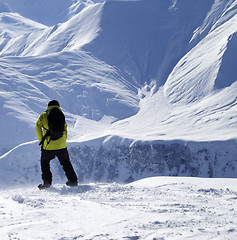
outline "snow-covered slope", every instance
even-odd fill
[[[66,51],[79,50],[81,46],[82,46],[93,40],[97,35],[100,28],[99,25],[101,11],[103,4],[92,4],[74,16],[66,22],[42,29],[41,31],[32,31],[27,34],[22,35],[12,39],[7,42],[3,48],[1,54],[4,55],[37,56],[52,53],[57,53],[62,51]],[[8,24],[12,25],[11,22]]]
[[[185,54],[189,47],[189,42],[195,29],[201,25],[211,7],[212,1],[204,1],[200,0],[194,1],[185,0],[181,1],[148,0],[146,1],[109,1],[105,3],[101,20],[101,31],[99,35],[96,39],[82,49],[92,52],[97,57],[105,61],[111,65],[116,66],[124,71],[131,80],[141,85],[155,80],[157,85],[160,86],[164,84],[168,76],[180,58]]]
[[[50,99],[58,99],[66,115],[70,130],[68,135],[77,137],[84,134],[88,134],[95,129],[102,131],[110,126],[110,123],[118,119],[125,118],[132,115],[138,111],[138,98],[135,93],[136,89],[131,84],[121,77],[116,69],[90,56],[84,52],[74,53],[64,53],[39,57],[1,57],[0,62],[1,76],[2,80],[0,83],[1,88],[0,103],[3,115],[0,120],[0,131],[3,133],[1,139],[1,148],[7,148],[8,150],[25,140],[35,139],[34,126],[40,112],[44,112]],[[84,118],[88,119],[86,122]]]
[[[26,0],[28,1],[22,0],[1,0],[1,2],[5,4],[12,12],[15,12],[25,17],[34,21],[48,26],[52,26],[66,21],[76,14],[80,12],[83,8],[88,6],[93,3],[99,2],[103,2],[103,0],[49,0],[51,1],[45,0]]]
[[[198,0],[194,1],[184,0],[90,1],[73,0],[69,1],[35,1],[1,0],[0,11],[0,133],[0,153],[4,154],[19,144],[23,144],[10,153],[1,157],[0,161],[10,163],[19,162],[19,168],[24,168],[22,157],[27,162],[34,157],[34,167],[39,155],[36,142],[31,153],[27,153],[28,146],[25,142],[35,140],[34,123],[41,112],[45,110],[50,99],[58,99],[66,115],[69,128],[70,153],[73,154],[73,147],[79,151],[75,155],[75,163],[87,158],[91,159],[91,165],[106,160],[98,158],[102,150],[109,154],[122,152],[122,159],[133,159],[130,154],[136,147],[135,142],[139,140],[143,149],[149,148],[141,162],[148,168],[153,159],[148,157],[152,147],[156,148],[157,141],[163,141],[157,145],[165,145],[161,161],[165,164],[167,157],[176,153],[176,148],[170,150],[168,141],[178,140],[178,149],[184,149],[187,145],[191,155],[185,158],[189,163],[184,175],[191,175],[192,162],[197,158],[200,165],[195,167],[205,170],[195,173],[200,176],[206,176],[206,159],[210,159],[212,163],[222,167],[215,176],[234,176],[236,161],[237,116],[236,33],[237,29],[236,0]],[[175,171],[179,163],[171,165],[168,157],[168,171],[150,171],[151,174],[179,174],[183,171]],[[186,152],[182,150],[177,156],[181,162]],[[117,166],[110,172],[115,174],[112,179],[116,179]],[[145,176],[141,171],[134,179]],[[26,169],[18,175],[19,179],[25,174]],[[111,152],[107,152],[108,146],[112,146]],[[129,166],[131,170],[135,166],[135,162]],[[223,141],[219,150],[218,141]],[[39,171],[38,167],[28,172]],[[94,179],[94,173],[87,179]],[[3,168],[1,178],[5,178]],[[129,179],[128,175],[121,180]],[[118,147],[118,152],[112,152]],[[118,173],[123,174],[122,168]]]
[[[213,26],[206,37],[205,37],[183,57],[175,67],[169,76],[164,86],[166,94],[172,102],[190,102],[204,97],[213,92],[214,87],[221,89],[224,87],[229,87],[232,83],[236,82],[236,72],[234,68],[233,69],[235,52],[234,50],[236,41],[234,37],[237,30],[237,17],[235,8],[237,3],[233,4],[223,14]],[[225,71],[226,65],[230,65],[229,71]],[[221,65],[223,66],[221,71],[219,74],[219,70]],[[227,47],[229,47],[228,51],[226,54]],[[225,58],[222,56],[225,54]],[[215,84],[216,79],[217,83]]]
[[[101,240],[113,239],[118,240],[144,240],[167,239],[184,240],[192,239],[197,240],[204,239],[227,240],[235,240],[237,235],[236,230],[237,218],[236,207],[237,191],[236,179],[213,179],[156,177],[142,180],[128,185],[112,184],[90,184],[82,185],[72,189],[61,185],[56,185],[48,191],[39,191],[31,187],[0,191],[0,204],[1,208],[0,229],[1,239],[21,239],[28,240],[37,239],[46,240],[50,239]]]

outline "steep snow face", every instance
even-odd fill
[[[1,2],[8,6],[11,11],[18,13],[23,16],[27,18],[47,26],[52,26],[64,22],[68,20],[73,16],[81,11],[85,7],[96,2],[102,2],[102,0],[49,0],[51,1],[45,0],[26,0],[28,1],[22,0],[1,0]]]
[[[29,33],[43,29],[47,28],[43,25],[25,18],[20,15],[16,13],[6,12],[0,12],[0,18],[1,26],[0,24],[1,43],[4,39],[6,41],[8,40],[12,45],[12,39],[15,38],[19,37],[25,34],[29,34]],[[1,44],[1,49],[4,45],[6,44]],[[19,49],[18,52],[20,52]]]
[[[22,0],[1,0],[1,2],[5,3],[11,10],[12,12],[16,12],[27,18],[32,20],[49,26],[54,25],[61,21],[65,21],[67,17],[66,11],[71,5],[73,1],[71,0],[59,0],[55,1],[55,0],[51,1],[43,0],[35,0],[37,1],[31,0],[26,1]],[[64,12],[64,14],[61,13]]]
[[[165,84],[157,92],[154,85],[144,87],[141,92],[142,96],[146,96],[140,103],[140,111],[135,116],[113,124],[113,130],[119,135],[130,138],[134,137],[141,140],[149,140],[162,139],[167,140],[178,139],[202,141],[213,140],[224,140],[236,138],[237,126],[237,95],[236,56],[235,52],[236,46],[237,17],[236,12],[236,1],[222,2],[216,1],[208,14],[202,26],[196,30],[189,46],[194,45],[189,52],[181,59],[170,74]],[[220,8],[223,14],[220,14]]]
[[[163,85],[172,69],[178,61],[186,52],[189,47],[189,42],[195,29],[202,23],[211,7],[212,1],[195,1],[194,3],[187,0],[174,2],[170,0],[164,1],[149,0],[147,1],[109,1],[104,4],[90,4],[78,14],[65,23],[54,26],[45,31],[34,33],[19,39],[15,39],[15,44],[9,44],[2,50],[2,54],[7,55],[38,55],[78,49],[83,49],[109,64],[118,67],[125,75],[131,81],[138,86],[142,86],[146,82],[150,83],[154,78],[159,86]],[[14,45],[21,45],[21,51],[16,51]]]
[[[1,52],[2,55],[34,56],[36,56],[53,53],[57,53],[63,51],[70,51],[79,50],[81,46],[82,46],[93,40],[98,34],[100,27],[99,25],[101,12],[103,4],[89,5],[85,10],[76,15],[69,20],[64,23],[60,24],[37,31],[30,32],[27,34],[22,35],[11,39],[6,43]]]
[[[178,102],[191,102],[204,97],[211,93],[215,87],[221,88],[229,86],[237,80],[235,68],[233,68],[234,62],[231,62],[236,59],[235,52],[235,41],[235,34],[237,30],[237,26],[236,3],[233,3],[228,9],[228,11],[224,12],[214,25],[212,27],[207,36],[203,39],[184,56],[175,67],[169,76],[164,86],[166,94],[171,102],[177,103]],[[222,65],[221,72],[218,71]],[[230,48],[226,51],[228,46]],[[214,84],[217,79],[216,85]],[[230,67],[226,67],[227,64]]]
[[[116,66],[126,73],[126,77],[129,78],[137,84],[142,85],[146,82],[149,83],[153,80],[156,80],[157,87],[163,85],[172,69],[178,61],[186,52],[189,46],[189,42],[195,29],[202,23],[213,2],[212,0],[202,1],[192,1],[186,0],[182,1],[160,0],[162,1],[152,0],[145,1],[110,1],[106,2],[104,7],[100,25],[102,30],[96,39],[82,49],[90,52],[98,58],[103,60],[111,65]]]
[[[229,36],[227,45],[226,46],[226,50],[224,54],[223,55],[222,61],[217,77],[215,80],[214,88],[217,89],[221,89],[229,86],[234,83],[237,79],[237,73],[236,68],[237,64],[237,55],[235,54],[237,51],[237,32],[236,32]]]

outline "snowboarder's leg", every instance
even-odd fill
[[[48,150],[42,150],[41,155],[41,163],[42,177],[44,184],[42,185],[49,186],[52,184],[52,174],[50,170],[50,162],[55,156],[55,155],[54,151]]]
[[[65,149],[63,149],[57,150],[56,156],[57,156],[59,160],[61,165],[63,166],[63,170],[65,171],[66,176],[68,179],[67,185],[70,186],[77,186],[77,176],[70,161],[69,155],[66,147]]]

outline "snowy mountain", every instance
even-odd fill
[[[148,176],[166,175],[214,177],[236,177],[237,159],[237,112],[236,35],[237,27],[236,0],[194,0],[164,0],[110,1],[54,0],[48,1],[0,0],[0,129],[1,133],[0,144],[1,161],[0,178],[5,185],[40,182],[39,156],[40,152],[34,130],[34,125],[40,113],[46,110],[48,100],[58,99],[65,113],[69,129],[68,146],[71,158],[82,181],[115,181],[128,182]],[[55,181],[65,181],[60,167],[55,162]]]
[[[237,153],[237,53],[237,0],[26,0],[0,0],[0,181],[0,239],[62,239],[125,240],[203,239],[236,240],[236,208],[237,190],[236,185]],[[68,124],[68,148],[71,160],[80,182],[79,186],[72,188],[65,186],[66,178],[58,161],[52,160],[53,186],[47,191],[39,191],[36,187],[41,181],[40,150],[34,129],[37,118],[46,108],[50,99],[56,99],[60,102]]]

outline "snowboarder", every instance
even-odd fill
[[[39,189],[43,189],[51,187],[52,182],[52,174],[50,170],[50,161],[57,156],[62,166],[68,180],[66,185],[71,186],[78,186],[77,177],[69,158],[66,141],[67,137],[67,126],[64,115],[57,100],[52,100],[48,103],[48,107],[45,112],[40,115],[36,123],[35,130],[39,141],[39,145],[41,145],[41,166],[43,183],[38,186]]]

